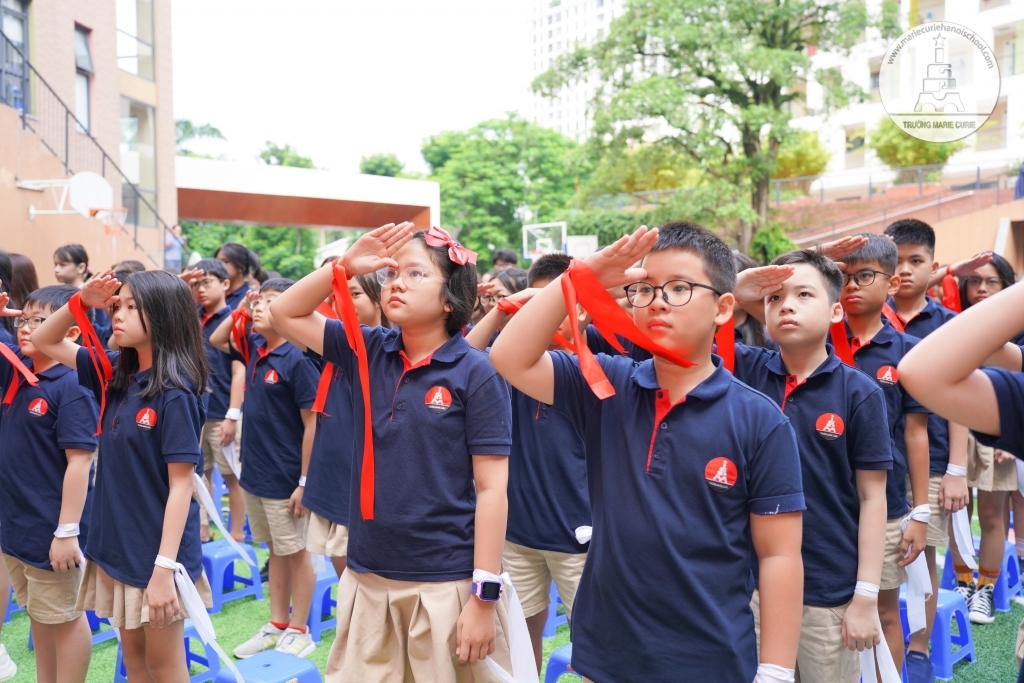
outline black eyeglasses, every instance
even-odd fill
[[[888,278],[892,278],[893,274],[883,272],[870,269],[864,269],[851,274],[844,274],[844,286],[849,284],[851,280],[855,281],[857,285],[863,287],[870,286],[874,282],[876,275],[882,275]]]
[[[16,328],[26,327],[30,330],[34,330],[40,326],[47,318],[41,317],[19,317],[14,319],[14,324]]]
[[[664,286],[656,286],[646,282],[638,282],[630,284],[624,287],[628,302],[634,307],[640,308],[650,306],[655,300],[658,290],[660,290],[662,299],[670,306],[677,307],[685,305],[691,300],[694,288],[702,288],[710,290],[719,296],[723,293],[708,285],[681,280],[666,281]]]

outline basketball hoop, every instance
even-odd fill
[[[114,207],[105,209],[89,209],[89,214],[104,224],[106,234],[111,235],[121,234],[127,219],[128,209],[124,207]]]

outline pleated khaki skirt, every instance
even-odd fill
[[[128,585],[111,577],[95,562],[86,562],[78,597],[76,610],[90,610],[95,612],[98,617],[108,618],[112,626],[128,629],[136,629],[149,622],[148,603],[146,590]],[[196,587],[207,609],[213,606],[212,591],[204,572],[196,582]],[[172,621],[189,618],[179,593],[179,613]]]

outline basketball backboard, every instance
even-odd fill
[[[528,224],[523,226],[523,254],[525,259],[531,260],[548,253],[565,251],[567,231],[567,223],[563,221],[538,224]]]
[[[113,190],[109,182],[99,174],[91,172],[82,172],[67,178],[48,180],[20,180],[16,182],[16,187],[41,192],[49,190],[54,209],[40,209],[33,205],[29,207],[30,220],[39,215],[67,215],[76,213],[86,217],[94,217],[98,211],[109,210],[115,208]]]

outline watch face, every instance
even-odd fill
[[[484,581],[481,585],[480,597],[484,600],[495,601],[500,598],[501,584],[497,582]]]

